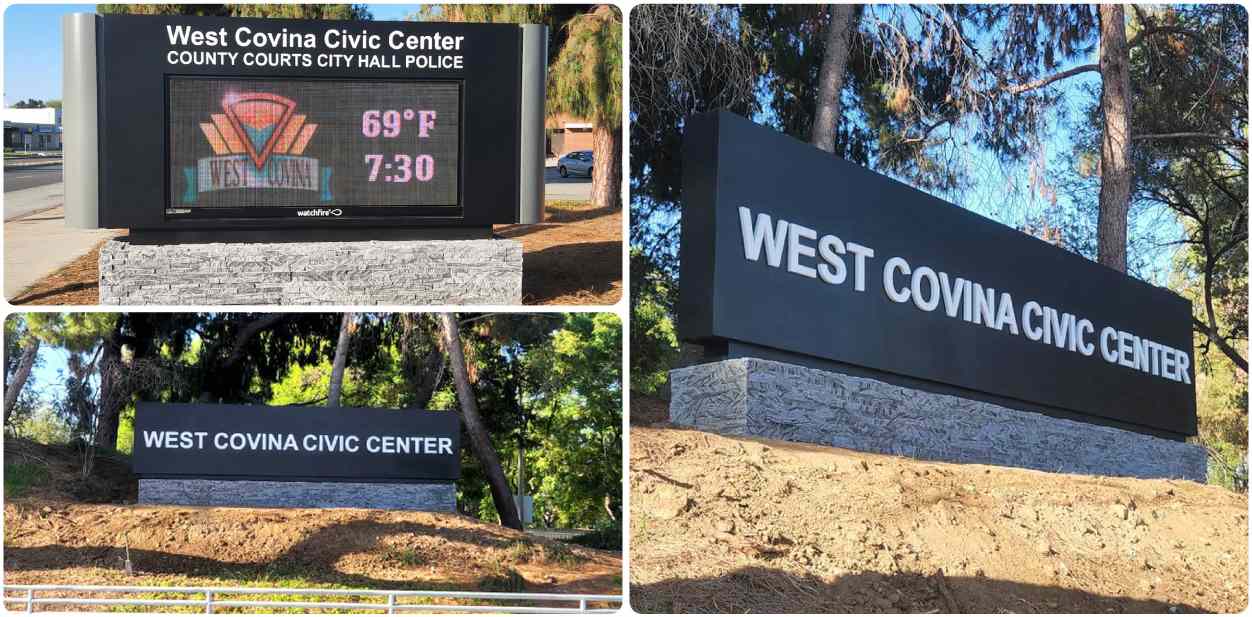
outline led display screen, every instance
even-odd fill
[[[286,216],[323,213],[349,207],[420,207],[434,211],[459,209],[459,159],[461,144],[461,83],[454,81],[268,80],[173,77],[168,80],[169,182],[167,215],[208,215],[229,207],[247,211],[249,216]]]

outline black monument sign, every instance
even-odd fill
[[[459,478],[459,417],[453,412],[316,407],[197,404],[167,404],[142,402],[137,405],[134,427],[133,469],[142,478],[172,478],[366,482],[447,482]]]
[[[95,28],[67,26],[66,62],[96,69],[67,73],[67,96],[76,114],[90,103],[94,122],[75,116],[68,129],[81,145],[66,143],[78,167],[68,182],[97,199],[75,198],[69,210],[76,225],[129,228],[136,237],[165,241],[220,241],[226,229],[238,240],[345,239],[345,230],[356,229],[360,239],[376,239],[405,228],[459,228],[489,234],[491,224],[535,221],[542,216],[543,114],[547,35],[543,25],[343,21],[108,15],[92,16]]]
[[[715,356],[775,359],[878,378],[885,381],[1174,438],[1196,434],[1190,302],[1172,293],[1132,278],[732,114],[719,112],[691,118],[685,136],[681,259],[680,336],[707,345]]]

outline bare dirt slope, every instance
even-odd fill
[[[533,536],[462,515],[353,509],[300,509],[224,508],[134,505],[134,479],[125,463],[106,458],[98,459],[93,480],[85,485],[78,480],[77,454],[70,446],[42,446],[19,440],[5,440],[5,467],[36,464],[43,470],[40,481],[17,497],[4,500],[4,580],[12,585],[37,583],[117,585],[362,587],[388,589],[621,593],[621,554]],[[123,568],[128,546],[134,574],[128,576]]]
[[[460,515],[345,509],[271,509],[77,504],[21,498],[4,505],[4,572],[7,583],[62,583],[149,585],[167,584],[190,585],[303,582],[311,585],[400,589],[450,589],[504,591],[620,592],[621,565],[618,554],[537,538]],[[135,575],[127,577],[122,568],[128,545]]]
[[[1242,611],[1247,605],[1248,506],[1246,496],[1198,483],[1064,475],[988,466],[943,464],[777,441],[723,437],[659,423],[631,426],[631,603],[639,612],[1145,612]],[[647,419],[657,419],[665,402],[634,397]]]

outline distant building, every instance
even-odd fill
[[[47,107],[30,109],[4,108],[3,113],[4,147],[19,150],[61,150],[62,143],[61,109]]]
[[[558,157],[570,152],[582,150],[589,150],[593,149],[592,130],[593,126],[590,122],[564,115],[546,119],[546,127],[548,131],[548,156]]]

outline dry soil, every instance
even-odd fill
[[[665,401],[632,396],[631,461],[631,603],[639,612],[1080,612],[1239,612],[1247,607],[1248,502],[1245,495],[1190,482],[1065,475],[990,466],[945,464],[778,441],[727,437],[670,426],[663,421]]]

